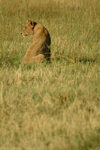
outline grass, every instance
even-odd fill
[[[100,2],[97,0],[61,0],[47,0],[46,2],[41,0],[37,1],[27,0],[5,0],[0,2],[0,150],[74,150],[99,150],[100,146],[100,40],[100,8],[99,10]],[[45,25],[49,31],[52,39],[52,43],[51,48],[52,52],[52,61],[50,65],[45,63],[39,65],[35,64],[31,65],[23,64],[22,60],[25,53],[32,41],[32,37],[30,36],[24,39],[20,34],[20,32],[28,18],[31,18]]]

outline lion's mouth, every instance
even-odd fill
[[[25,38],[27,35],[21,35]]]
[[[28,34],[24,34],[22,33],[20,34],[24,37],[28,36]]]
[[[22,34],[22,35],[24,38],[28,36],[27,34]]]

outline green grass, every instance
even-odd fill
[[[5,0],[0,2],[0,150],[99,150],[100,146],[100,7],[100,2],[97,0],[48,0],[46,2],[42,0],[22,0]],[[28,47],[32,41],[32,37],[23,38],[20,34],[21,30],[29,17],[45,25],[49,31],[51,36],[52,42],[51,46],[52,60],[50,64],[45,63],[40,65],[34,64],[33,65],[23,64],[22,60]]]

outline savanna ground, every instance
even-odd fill
[[[99,150],[100,146],[100,0],[47,0],[46,1],[40,0],[1,0],[0,3],[0,150]],[[52,42],[51,48],[52,52],[52,61],[50,65],[45,63],[40,65],[35,64],[31,65],[23,64],[22,60],[25,53],[32,41],[32,37],[31,36],[24,38],[20,35],[20,32],[29,17],[45,25],[51,34]]]

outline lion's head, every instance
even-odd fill
[[[26,24],[21,32],[21,33],[23,36],[32,35],[33,33],[34,28],[37,23],[36,22],[32,20],[28,20]]]

